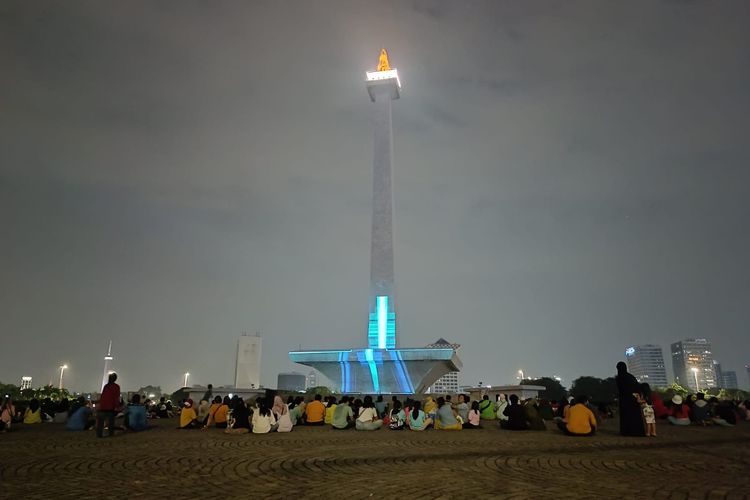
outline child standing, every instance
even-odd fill
[[[645,435],[648,437],[652,436],[656,438],[656,423],[655,412],[653,406],[649,403],[647,399],[641,397],[641,395],[636,393],[636,398],[639,402],[641,406],[642,413],[645,425]]]

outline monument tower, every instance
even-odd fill
[[[367,347],[343,350],[293,351],[289,353],[291,361],[313,367],[339,385],[338,390],[343,393],[393,393],[406,394],[421,393],[443,374],[459,370],[462,365],[453,348],[416,348],[410,349],[398,348],[397,337],[396,307],[394,291],[393,196],[393,138],[391,112],[392,101],[400,97],[401,86],[397,70],[391,67],[386,50],[382,48],[376,70],[365,74],[366,87],[373,105],[374,127],[373,184],[369,301],[369,313],[367,325]]]
[[[396,349],[396,313],[394,293],[394,277],[393,218],[393,140],[391,110],[391,102],[400,97],[400,83],[397,70],[390,67],[386,50],[382,48],[376,72],[366,72],[367,89],[374,106],[373,204],[372,209],[370,285],[369,302],[368,347],[375,349]]]
[[[111,371],[111,363],[113,359],[112,352],[112,339],[109,342],[107,353],[104,358],[104,367],[102,383],[100,390],[108,383],[108,378]]]

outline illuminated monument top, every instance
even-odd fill
[[[366,72],[366,85],[374,110],[373,201],[371,243],[371,265],[369,295],[369,313],[367,331],[367,348],[323,351],[295,351],[288,353],[292,361],[316,368],[338,385],[341,393],[400,393],[405,394],[422,393],[443,374],[460,369],[461,363],[453,349],[398,348],[397,337],[396,305],[394,291],[393,200],[393,141],[391,111],[391,102],[400,97],[401,85],[396,68],[391,68],[386,50],[382,48],[376,72]]]

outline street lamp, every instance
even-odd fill
[[[61,391],[63,388],[63,377],[65,369],[66,369],[69,367],[65,364],[64,364],[59,367],[60,371],[59,388]]]
[[[522,381],[523,381],[525,377],[524,378],[524,373],[522,369],[519,369],[518,372],[519,376],[519,380]]]
[[[690,369],[693,372],[695,380],[696,388],[696,392],[699,391],[698,372],[700,370],[696,367],[694,367]]]
[[[184,387],[188,387],[188,379],[190,374],[187,371],[184,375]]]

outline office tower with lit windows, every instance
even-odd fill
[[[710,342],[704,338],[689,338],[671,344],[671,352],[675,381],[679,384],[694,392],[718,387]]]
[[[667,380],[666,370],[661,346],[650,344],[629,346],[625,351],[626,360],[628,367],[628,371],[634,375],[639,382],[647,383],[652,387],[666,387],[668,383]]]

